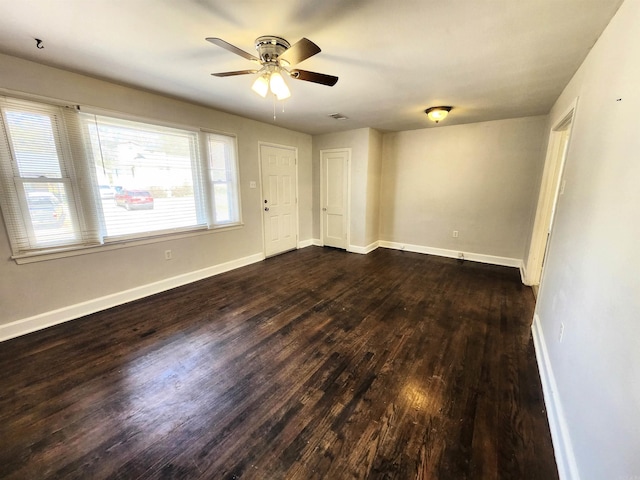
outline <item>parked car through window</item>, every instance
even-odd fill
[[[65,216],[61,202],[52,194],[48,192],[28,192],[27,197],[28,206],[32,224],[36,227],[58,227],[63,225]]]
[[[138,209],[154,209],[154,200],[152,195],[149,191],[143,190],[130,190],[124,189],[115,194],[115,201],[117,206],[124,206],[127,210]]]

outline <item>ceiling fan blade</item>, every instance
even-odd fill
[[[258,70],[243,70],[239,71],[234,71],[215,73],[210,74],[217,77],[224,77],[242,75],[249,74],[253,74],[258,72]]]
[[[257,57],[219,38],[215,37],[209,37],[205,39],[213,44],[223,48],[229,51],[249,60],[254,61],[259,63],[261,61]]]
[[[291,77],[297,79],[316,83],[329,86],[333,86],[338,82],[338,77],[310,71],[296,69],[290,71]]]
[[[295,65],[320,52],[322,50],[316,44],[306,38],[302,38],[283,53],[278,58],[287,62],[291,65]]]

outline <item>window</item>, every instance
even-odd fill
[[[156,232],[168,231],[207,224],[206,213],[200,206],[201,200],[196,188],[199,181],[198,132],[158,126],[87,114],[81,114],[83,128],[88,144],[87,151],[95,169],[95,174],[100,190],[99,210],[101,214],[102,230],[106,239]]]
[[[71,109],[3,98],[0,102],[2,114],[0,125],[0,201],[15,255],[28,254],[37,250],[97,244],[183,231],[240,224],[240,211],[235,137],[183,128],[175,128],[99,115],[84,113]]]
[[[240,220],[239,212],[237,172],[235,145],[235,138],[217,134],[207,134],[208,164],[212,189],[212,210],[214,215],[213,223],[217,225],[236,223]]]
[[[78,232],[71,174],[72,169],[63,118],[59,109],[31,103],[1,100],[0,107],[2,112],[1,123],[3,141],[0,145],[2,198],[3,213],[14,251],[30,250],[77,243],[81,240]]]

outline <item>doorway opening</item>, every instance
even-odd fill
[[[543,274],[545,259],[546,259],[559,197],[564,191],[564,183],[563,176],[570,140],[572,124],[577,102],[577,98],[568,110],[552,128],[550,133],[546,159],[532,236],[528,259],[527,258],[525,283],[533,287],[534,292],[537,297]]]

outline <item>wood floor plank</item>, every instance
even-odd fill
[[[522,285],[516,269],[381,249],[364,256],[311,246],[0,344],[0,478],[13,479],[328,479],[556,479],[557,475],[530,331],[534,302],[532,291]]]

